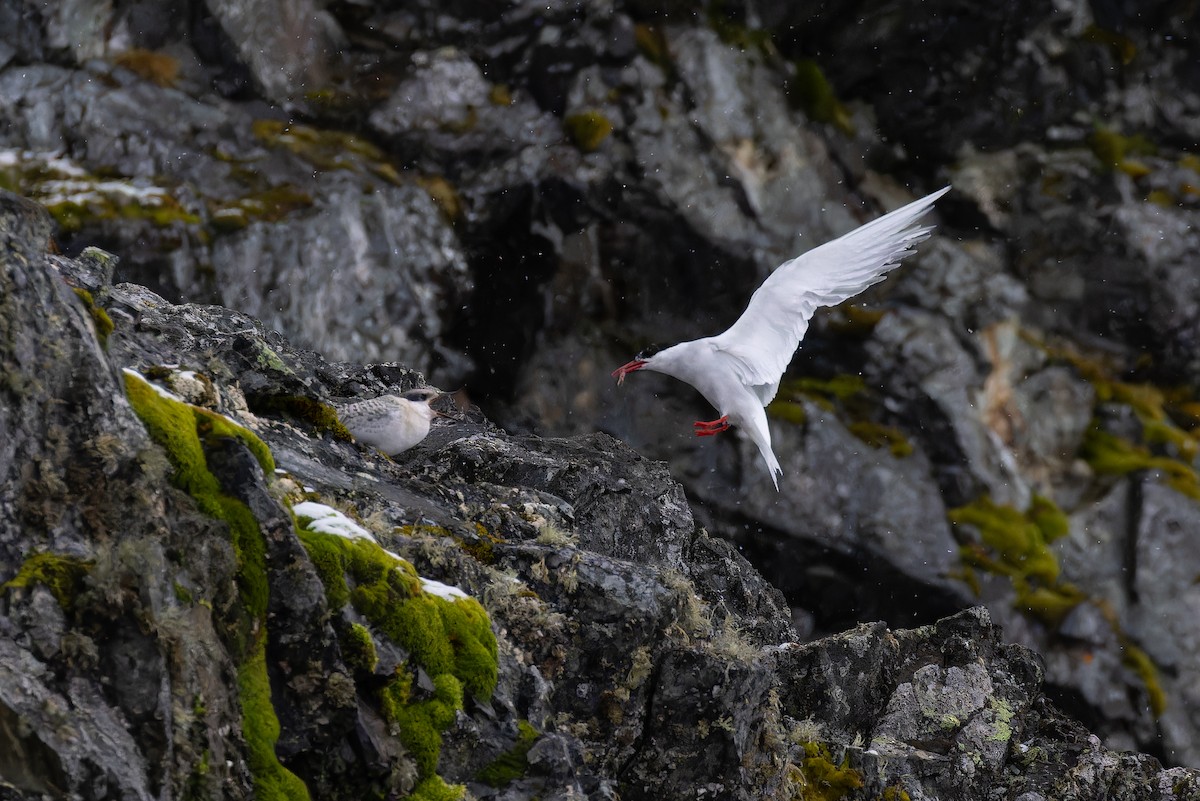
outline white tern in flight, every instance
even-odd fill
[[[880,281],[931,234],[933,228],[914,225],[950,187],[945,187],[780,265],[754,293],[743,315],[725,333],[663,348],[651,346],[612,373],[620,386],[627,374],[644,369],[663,373],[692,385],[721,413],[718,419],[694,423],[696,436],[712,436],[735,426],[756,445],[778,491],[778,477],[783,472],[772,450],[765,407],[775,397],[782,375],[805,334],[816,308],[836,305]]]
[[[387,395],[351,403],[338,408],[339,417],[346,428],[358,441],[375,447],[389,455],[396,455],[418,444],[428,435],[432,419],[440,414],[429,405],[434,400],[444,394],[428,386],[407,391],[401,396]]]

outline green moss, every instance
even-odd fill
[[[441,731],[453,724],[457,711],[463,707],[464,691],[484,701],[492,696],[498,676],[497,647],[487,614],[475,599],[448,600],[425,592],[412,565],[389,554],[368,538],[353,540],[303,529],[299,535],[325,586],[331,608],[337,610],[348,604],[371,623],[372,629],[406,649],[410,659],[377,694],[383,717],[395,725],[400,737],[416,762],[423,785],[437,778],[435,771],[441,747]],[[431,698],[419,698],[413,687],[413,671],[419,668],[432,678],[435,688]],[[446,785],[438,779],[428,786],[442,793]]]
[[[417,765],[420,777],[435,775],[442,742],[440,733],[454,723],[458,711],[463,708],[463,688],[457,678],[447,672],[433,677],[434,690],[432,697],[418,701],[409,700],[405,703],[384,704],[384,711],[389,721],[397,724],[400,738]]]
[[[867,420],[851,423],[848,427],[849,432],[865,443],[874,448],[886,448],[896,457],[903,458],[912,454],[914,450],[913,445],[901,431],[893,427],[886,426]]]
[[[452,183],[444,177],[439,175],[422,175],[415,180],[426,192],[438,207],[446,221],[453,225],[460,223],[465,219],[465,205],[460,194]]]
[[[391,183],[399,185],[403,182],[399,174],[386,158],[384,153],[372,143],[350,132],[319,128],[276,120],[255,120],[251,127],[253,135],[268,146],[286,149],[323,171],[346,170],[366,174],[373,174]]]
[[[538,731],[527,720],[519,720],[518,725],[518,737],[513,747],[493,760],[476,775],[476,780],[495,788],[503,787],[512,781],[525,775],[528,769],[528,761],[527,754],[540,735]]]
[[[289,184],[285,184],[268,188],[231,200],[212,201],[209,205],[210,220],[214,228],[227,232],[238,231],[253,222],[275,222],[297,211],[313,207],[314,201],[311,195]]]
[[[1040,531],[1045,542],[1051,542],[1064,536],[1069,533],[1069,520],[1066,514],[1051,500],[1035,493],[1032,498],[1026,515]]]
[[[1058,560],[1048,546],[1051,541],[1068,533],[1067,517],[1053,502],[1035,495],[1024,514],[1011,507],[994,504],[986,495],[971,503],[948,511],[948,517],[952,524],[969,526],[978,531],[981,542],[963,542],[960,553],[967,569],[976,569],[1009,577],[1015,591],[1014,608],[1049,625],[1056,625],[1074,608],[1087,599],[1075,585],[1060,580]]]
[[[1018,576],[1012,579],[1016,594],[1013,605],[1018,611],[1052,626],[1059,625],[1070,611],[1087,600],[1087,596],[1076,586],[1068,582],[1058,582],[1051,586],[1040,585]]]
[[[473,525],[474,531],[459,535],[448,531],[446,533],[453,537],[460,548],[482,564],[492,565],[496,562],[495,546],[506,542],[503,538],[488,531],[486,527],[477,522]]]
[[[666,38],[661,29],[656,26],[645,23],[636,23],[634,30],[635,43],[639,51],[643,56],[669,74],[673,70],[673,66]],[[1199,167],[1196,172],[1200,172]]]
[[[911,801],[911,796],[901,787],[895,785],[885,788],[880,797],[880,801]]]
[[[994,504],[989,497],[983,496],[972,503],[949,511],[947,516],[954,525],[970,525],[978,531],[984,544],[998,559],[1006,574],[1033,577],[1052,584],[1058,579],[1059,569],[1056,558],[1046,548],[1046,540],[1040,528],[1024,514],[1011,507]]]
[[[1146,164],[1131,157],[1137,155],[1153,155],[1156,151],[1155,147],[1142,135],[1125,136],[1098,124],[1089,137],[1089,146],[1104,168],[1121,171],[1134,177],[1139,177],[1147,174],[1152,170]]]
[[[1084,41],[1105,46],[1109,49],[1122,65],[1129,65],[1137,54],[1137,47],[1133,40],[1123,34],[1091,24],[1085,28],[1080,38]]]
[[[266,613],[269,591],[267,582],[265,541],[251,510],[238,500],[223,493],[215,476],[209,471],[202,442],[215,438],[236,438],[252,451],[269,477],[275,464],[268,448],[254,434],[222,416],[164,396],[141,377],[126,372],[125,383],[128,399],[154,441],[164,448],[174,468],[173,483],[188,493],[203,513],[227,522],[238,564],[239,618],[232,623],[231,646],[239,663],[238,680],[243,726],[257,799],[308,799],[307,789],[301,780],[281,765],[274,751],[280,727],[270,699],[270,686],[266,662]]]
[[[343,657],[347,665],[353,669],[369,673],[373,672],[378,664],[378,657],[374,642],[370,632],[365,626],[357,623],[350,623],[341,634],[340,641]]]
[[[310,424],[318,433],[328,432],[337,439],[350,442],[353,438],[338,417],[335,409],[328,404],[303,396],[289,396],[254,394],[247,396],[248,408],[257,415],[286,415]]]
[[[841,336],[862,340],[868,339],[887,312],[882,309],[875,309],[863,307],[855,304],[842,304],[835,309],[833,314],[829,315],[827,319],[832,330]]]
[[[1161,717],[1167,706],[1167,699],[1159,678],[1158,670],[1153,661],[1145,651],[1136,645],[1127,637],[1121,636],[1122,662],[1137,675],[1145,688],[1152,713],[1157,718]]]
[[[173,586],[176,599],[183,605],[188,605],[192,604],[194,599],[192,593],[183,585],[177,581],[175,581]]]
[[[73,291],[84,303],[89,312],[96,330],[98,340],[103,349],[107,349],[108,338],[114,329],[113,321],[104,309],[96,304],[91,293],[85,289],[76,287]]]
[[[590,110],[567,116],[564,122],[566,131],[571,140],[582,152],[589,153],[595,151],[614,129],[610,120],[598,111]]]
[[[1191,498],[1200,500],[1200,478],[1192,467],[1178,460],[1163,456],[1152,455],[1147,448],[1094,427],[1086,433],[1080,454],[1095,472],[1103,474],[1121,475],[1140,470],[1158,470],[1166,474],[1168,485]]]
[[[180,64],[178,59],[168,54],[141,48],[133,48],[119,54],[113,59],[114,63],[133,72],[141,78],[161,87],[173,87],[178,79]]]
[[[799,767],[802,779],[796,799],[804,801],[837,801],[853,791],[863,786],[862,774],[849,766],[848,756],[839,763],[834,762],[830,749],[826,744],[817,742],[806,742],[802,744],[804,756]]]
[[[412,801],[458,801],[465,796],[465,787],[461,785],[449,785],[439,776],[435,774],[421,781],[408,797]]]
[[[310,798],[306,786],[298,777],[282,766],[273,750],[280,734],[279,723],[271,702],[271,692],[266,663],[266,637],[258,637],[248,658],[238,668],[239,697],[243,714],[243,730],[248,750],[256,801],[293,801]]]
[[[803,377],[789,381],[781,385],[779,393],[795,396],[802,396],[817,400],[825,399],[845,402],[857,397],[865,392],[865,383],[861,376],[850,374],[840,374],[827,379],[811,377]]]
[[[816,62],[810,59],[802,59],[795,62],[795,71],[789,86],[789,94],[810,119],[816,122],[831,124],[848,136],[854,136],[855,130],[849,112],[837,97],[834,89]]]
[[[30,555],[21,566],[16,576],[0,586],[0,594],[12,589],[25,588],[38,584],[45,586],[64,609],[70,609],[84,585],[84,580],[93,565],[92,561],[64,555],[45,552]]]
[[[714,0],[707,4],[707,18],[710,26],[725,43],[743,50],[753,50],[761,52],[776,52],[770,32],[762,28],[752,28],[745,22],[745,15],[729,6],[722,0]]]
[[[797,425],[804,425],[807,419],[807,413],[803,404],[797,402],[785,400],[774,400],[766,409],[768,416]]]

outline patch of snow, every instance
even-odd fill
[[[442,598],[448,601],[454,601],[460,599],[466,599],[471,597],[466,593],[457,587],[444,584],[435,580],[429,579],[424,577],[420,577],[422,587],[425,592]]]
[[[310,501],[304,501],[293,506],[292,510],[296,517],[304,521],[305,527],[315,532],[335,535],[350,539],[368,539],[375,542],[374,535],[354,522],[339,511],[323,504]],[[420,577],[423,591],[451,602],[463,599],[470,599],[470,595],[457,587],[445,584],[429,578]],[[407,560],[395,553],[384,549],[385,553],[396,560],[407,564]]]
[[[293,512],[298,518],[309,521],[304,526],[315,532],[334,535],[349,539],[366,539],[374,541],[374,536],[367,530],[356,523],[341,512],[328,506],[310,501],[304,501],[292,507]]]
[[[183,403],[187,403],[182,398],[147,378],[133,369],[127,368],[122,368],[122,372],[135,377],[146,383],[152,388],[161,396],[167,399]]]

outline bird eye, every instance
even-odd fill
[[[663,347],[657,344],[651,344],[638,353],[636,357],[637,360],[642,361],[647,360],[661,351]]]

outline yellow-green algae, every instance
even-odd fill
[[[1128,383],[1112,377],[1113,370],[1098,359],[1085,357],[1070,346],[1054,346],[1041,341],[1028,332],[1023,336],[1054,360],[1066,362],[1094,387],[1097,404],[1115,403],[1128,406],[1141,425],[1140,444],[1104,431],[1097,422],[1086,432],[1080,455],[1099,474],[1121,475],[1138,470],[1158,470],[1164,473],[1170,486],[1185,495],[1200,500],[1200,479],[1192,465],[1200,452],[1200,404],[1189,388],[1165,388],[1146,383]]]
[[[911,797],[901,786],[893,785],[886,788],[880,796],[881,801],[911,801]]]
[[[1195,470],[1187,463],[1165,456],[1154,456],[1147,448],[1093,426],[1085,435],[1081,455],[1097,474],[1123,475],[1140,470],[1160,470],[1166,475],[1168,485],[1177,491],[1196,500],[1200,500],[1200,481]]]
[[[512,781],[525,775],[528,769],[528,753],[540,735],[537,729],[526,720],[519,720],[518,725],[518,737],[513,747],[493,760],[477,774],[476,780],[495,788],[503,787]]]
[[[212,227],[220,231],[229,232],[240,230],[253,222],[275,222],[294,212],[312,207],[315,203],[312,195],[288,184],[271,187],[231,200],[210,200],[208,204]]]
[[[1152,714],[1157,718],[1164,713],[1168,704],[1167,696],[1159,678],[1159,672],[1151,657],[1124,632],[1117,613],[1110,603],[1105,600],[1096,600],[1094,604],[1116,635],[1120,647],[1123,664],[1137,676],[1145,689]]]
[[[113,321],[104,309],[96,304],[93,295],[86,289],[75,287],[74,292],[84,303],[93,321],[101,347],[106,349],[108,338],[114,329]]]
[[[368,621],[371,629],[403,647],[410,656],[378,693],[380,708],[417,764],[419,783],[412,797],[424,799],[459,798],[463,789],[445,783],[436,773],[442,732],[452,724],[463,705],[464,691],[484,701],[491,698],[498,676],[497,647],[488,617],[482,606],[472,598],[449,600],[424,592],[421,581],[411,564],[390,554],[370,538],[351,539],[301,528],[298,534],[323,582],[330,608],[337,611],[348,604]],[[418,667],[431,677],[435,688],[430,697],[413,697],[413,674]],[[348,635],[341,636],[343,647],[358,647]]]
[[[1122,632],[1118,632],[1122,651],[1122,662],[1137,675],[1145,688],[1152,714],[1157,718],[1161,717],[1167,706],[1167,697],[1159,679],[1158,669],[1148,654],[1141,648],[1135,644]]]
[[[767,406],[767,413],[770,417],[799,425],[806,423],[807,415],[802,401],[809,400],[827,411],[836,412],[841,419],[849,419],[847,430],[862,442],[876,449],[887,448],[894,456],[901,458],[911,455],[915,448],[902,431],[867,418],[872,408],[862,376],[850,374],[839,374],[830,378],[802,377],[785,382],[781,385],[776,399]]]
[[[834,761],[830,749],[826,744],[818,742],[806,742],[801,744],[804,754],[799,766],[800,778],[798,791],[793,797],[798,801],[837,801],[853,791],[863,786],[862,774],[849,766],[848,756],[839,763]]]
[[[161,228],[178,223],[197,225],[201,222],[200,217],[188,211],[165,187],[136,185],[132,179],[119,176],[102,176],[88,171],[67,159],[48,153],[18,150],[15,161],[0,163],[0,187],[28,197],[45,206],[64,233],[74,233],[90,222],[103,222],[118,219],[144,219]]]
[[[668,74],[673,71],[673,66],[666,37],[660,28],[651,24],[640,22],[635,25],[634,32],[635,43],[640,53],[646,58]]]
[[[789,93],[795,100],[809,118],[816,122],[832,124],[840,131],[848,136],[854,136],[855,130],[849,112],[837,97],[834,89],[816,62],[810,59],[802,59],[795,62],[795,72],[789,86]]]
[[[367,140],[350,132],[317,128],[310,126],[278,120],[261,119],[253,122],[251,127],[253,135],[268,146],[286,148],[322,171],[347,170],[359,173],[373,174],[393,184],[400,185],[402,181],[399,174],[380,149]]]
[[[764,28],[753,28],[746,23],[744,14],[739,14],[727,7],[724,0],[718,0],[707,5],[707,19],[710,26],[722,41],[741,50],[756,50],[760,52],[773,54],[777,53],[770,31]]]
[[[1097,125],[1088,139],[1093,153],[1105,168],[1123,172],[1133,177],[1140,177],[1152,172],[1151,168],[1143,162],[1133,157],[1139,155],[1153,155],[1157,152],[1155,146],[1142,135],[1126,136],[1102,125]]]
[[[141,48],[132,48],[117,55],[113,60],[115,64],[131,71],[143,79],[162,87],[173,87],[178,81],[180,63],[178,59],[168,54]]]
[[[62,608],[69,609],[82,588],[84,579],[92,567],[92,561],[55,553],[44,552],[30,555],[21,566],[16,576],[0,585],[0,595],[11,589],[26,588],[35,584],[41,584],[49,590]]]
[[[565,128],[572,141],[582,152],[589,153],[595,151],[601,144],[613,131],[613,123],[599,111],[589,110],[567,116],[564,121]]]
[[[952,523],[973,525],[980,533],[984,548],[967,544],[962,547],[962,557],[966,565],[1009,577],[1016,591],[1013,607],[1049,625],[1057,625],[1079,604],[1087,602],[1098,608],[1116,635],[1121,646],[1123,662],[1137,675],[1145,689],[1152,712],[1157,718],[1165,711],[1167,700],[1152,659],[1124,633],[1116,614],[1105,601],[1089,598],[1074,584],[1059,580],[1059,568],[1056,557],[1047,548],[1047,544],[1068,533],[1068,521],[1065,514],[1048,499],[1035,495],[1025,514],[1009,507],[996,505],[986,496],[947,513]]]
[[[1060,569],[1056,556],[1048,547],[1049,543],[1067,533],[1066,515],[1049,499],[1035,495],[1026,511],[1022,512],[1011,507],[996,504],[985,495],[968,504],[948,511],[948,518],[954,526],[969,525],[979,532],[981,543],[964,542],[960,550],[964,565],[1010,578],[1016,594],[1013,607],[1050,625],[1057,625],[1070,610],[1087,599],[1084,593],[1071,583],[1060,580]]]
[[[900,430],[894,427],[884,425],[867,420],[850,423],[847,427],[848,431],[860,440],[870,446],[877,449],[887,448],[896,458],[903,458],[913,454],[914,446]]]
[[[1127,36],[1118,32],[1100,27],[1094,24],[1089,24],[1079,37],[1084,41],[1108,47],[1113,54],[1125,66],[1131,63],[1137,53],[1137,44]]]
[[[237,676],[245,737],[256,798],[260,801],[292,801],[309,797],[305,783],[281,764],[273,748],[279,736],[279,724],[271,702],[266,660],[266,615],[268,595],[264,539],[253,514],[243,502],[225,494],[207,464],[203,443],[215,438],[236,438],[250,449],[268,476],[274,472],[274,461],[268,447],[252,432],[213,412],[167,397],[139,376],[125,372],[125,387],[130,403],[147,428],[152,439],[164,448],[175,470],[173,482],[193,498],[202,512],[227,522],[237,559],[239,595],[245,612],[233,636],[233,646],[239,663]]]
[[[354,441],[352,436],[338,417],[335,409],[330,405],[309,397],[255,394],[247,397],[247,403],[251,411],[260,415],[271,415],[286,414],[308,423],[319,433],[329,432],[334,438],[344,441]]]

